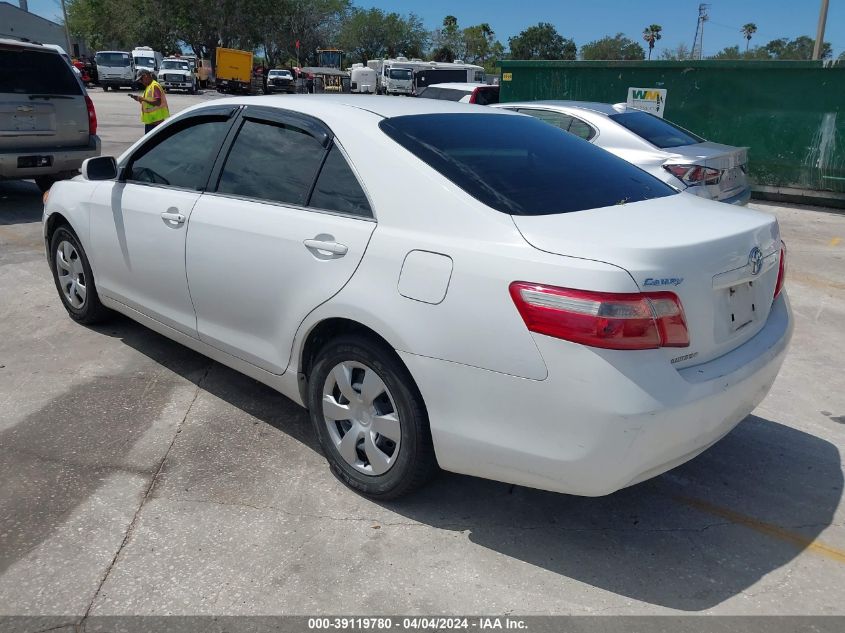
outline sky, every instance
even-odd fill
[[[661,48],[674,48],[682,42],[691,47],[695,31],[700,0],[426,0],[352,0],[356,5],[364,8],[375,7],[404,14],[413,12],[420,16],[428,28],[433,29],[441,25],[444,15],[455,15],[462,27],[488,22],[506,47],[508,38],[541,21],[552,23],[561,35],[573,39],[578,46],[606,35],[621,32],[634,39],[640,40],[642,31],[648,24],[656,23],[663,26],[663,39],[656,44],[654,54],[659,57]],[[709,11],[710,21],[706,23],[704,34],[704,55],[711,55],[728,46],[746,44],[740,33],[740,26],[753,21],[759,28],[750,45],[763,44],[773,39],[803,35],[815,38],[821,0],[711,0]],[[845,0],[830,0],[825,40],[832,42],[835,57],[845,50]],[[51,19],[61,18],[60,0],[29,0],[30,11]]]

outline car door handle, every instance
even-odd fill
[[[339,257],[344,255],[348,252],[348,248],[346,245],[333,241],[327,241],[316,239],[306,239],[303,243],[307,248],[313,252],[329,253]]]
[[[177,224],[182,224],[186,221],[186,217],[180,213],[168,212],[164,212],[160,215],[165,221],[170,222]]]

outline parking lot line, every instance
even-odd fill
[[[703,512],[729,520],[733,523],[747,527],[762,534],[793,544],[802,549],[806,549],[831,560],[841,563],[845,563],[845,552],[814,539],[810,539],[775,525],[770,524],[723,507],[712,504],[706,501],[694,498],[681,496],[673,496],[675,500]]]

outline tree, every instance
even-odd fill
[[[815,42],[814,38],[804,35],[791,40],[784,38],[773,40],[766,44],[764,47],[771,59],[786,60],[811,60]],[[824,42],[822,46],[820,55],[821,59],[827,59],[832,57],[832,45],[828,42]]]
[[[443,20],[442,27],[435,30],[432,34],[431,39],[435,50],[433,56],[440,58],[433,61],[452,61],[457,58],[463,58],[465,53],[463,42],[462,34],[458,26],[458,22],[456,17],[448,14]]]
[[[656,41],[659,41],[662,37],[661,30],[662,32],[662,26],[657,24],[651,24],[644,29],[643,34],[643,39],[648,42],[649,49],[648,52],[648,59],[650,60],[653,49]]]
[[[463,59],[467,62],[484,66],[487,71],[492,72],[496,65],[496,61],[502,57],[504,52],[504,46],[495,38],[495,33],[487,22],[482,24],[465,28],[462,32],[463,47],[465,54]]]
[[[351,10],[351,0],[231,0],[242,6],[248,6],[248,2],[256,2],[261,5],[252,11],[252,17],[256,30],[255,42],[265,50],[268,65],[273,66],[298,60],[303,65],[316,63],[316,48],[328,48],[338,44],[341,27],[346,20]],[[181,3],[194,4],[195,0],[170,0]],[[295,45],[298,40],[300,47],[298,52]],[[215,0],[201,0],[213,4]]]
[[[577,48],[573,40],[561,36],[552,24],[542,22],[526,29],[516,36],[509,38],[510,56],[514,59],[539,59],[556,60],[560,59],[571,60],[576,59]]]
[[[614,36],[608,36],[588,43],[581,47],[582,60],[641,60],[645,59],[645,52],[640,44],[626,37],[622,33],[618,33]]]
[[[741,27],[741,32],[746,40],[746,52],[748,52],[750,41],[753,35],[757,32],[757,28],[756,24],[752,23],[747,23]]]
[[[691,52],[688,46],[684,43],[680,43],[673,49],[662,49],[660,57],[663,60],[688,60],[691,56]]]
[[[363,9],[354,8],[348,14],[341,27],[337,42],[356,60],[366,64],[368,60],[385,56],[394,57],[401,53],[410,56],[420,56],[427,43],[428,33],[423,26],[419,17],[412,13],[407,19],[396,13],[386,13],[379,8]]]

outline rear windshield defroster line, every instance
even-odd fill
[[[532,117],[500,114],[462,114],[444,113],[401,116],[382,120],[379,125],[385,134],[476,199],[495,210],[512,215],[543,215],[564,213],[658,198],[678,193],[675,189],[629,163],[575,136]]]

